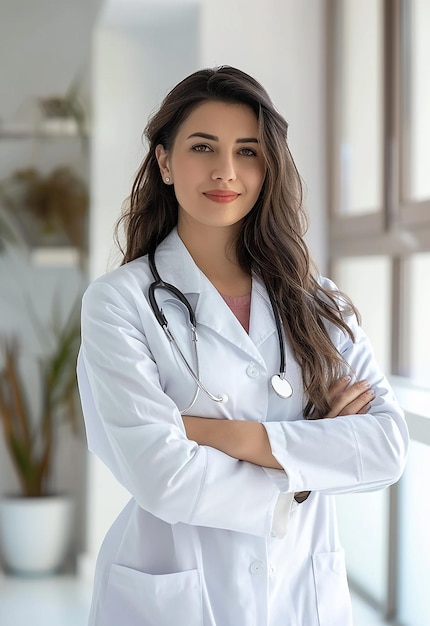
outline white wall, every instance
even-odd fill
[[[148,115],[176,82],[198,68],[223,64],[235,65],[255,76],[268,90],[277,106],[290,123],[291,148],[308,189],[306,204],[312,219],[308,241],[313,255],[322,268],[325,262],[325,125],[324,0],[204,0],[200,2],[152,3],[141,0],[107,0],[95,31],[93,58],[93,91],[94,113],[93,136],[93,201],[91,221],[91,277],[102,274],[113,261],[112,230],[143,153],[139,139]],[[90,455],[88,491],[88,554],[82,559],[82,571],[90,576],[102,536],[128,496],[95,458]]]
[[[0,119],[4,122],[24,116],[31,98],[65,92],[72,80],[82,71],[83,81],[88,85],[88,76],[85,70],[89,59],[91,28],[101,0],[39,0],[32,2],[25,0],[0,0],[0,55],[2,68],[0,86]]]

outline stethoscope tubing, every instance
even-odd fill
[[[154,280],[148,288],[148,298],[151,309],[169,341],[174,347],[197,387],[191,403],[185,409],[181,410],[181,414],[189,411],[196,402],[199,390],[203,391],[210,399],[216,402],[225,402],[228,397],[224,394],[217,396],[211,393],[200,380],[199,363],[197,345],[197,323],[194,311],[186,296],[175,286],[162,280],[156,267],[155,258],[155,251],[150,251],[148,255],[148,263]],[[157,289],[163,290],[175,296],[186,308],[188,312],[196,365],[196,370],[192,368],[168,326],[168,322],[162,310],[158,305],[155,295]],[[278,338],[280,357],[280,372],[271,377],[271,384],[276,394],[284,399],[292,396],[292,388],[286,377],[285,343],[278,305],[273,295],[268,289],[268,293],[275,319]]]
[[[179,412],[184,413],[189,411],[195,403],[199,390],[203,391],[211,400],[221,403],[226,401],[225,394],[218,396],[211,393],[200,380],[199,363],[197,344],[198,339],[196,328],[197,324],[194,311],[191,306],[188,300],[182,292],[174,286],[162,280],[155,265],[154,253],[153,252],[148,255],[149,266],[155,281],[149,286],[148,297],[152,311],[167,337],[177,352],[191,377],[197,386],[196,391],[190,404]],[[176,296],[181,303],[186,307],[189,315],[189,322],[192,335],[192,341],[195,361],[196,363],[196,371],[193,370],[175,338],[168,326],[168,322],[163,312],[158,306],[155,296],[156,289],[162,289]]]

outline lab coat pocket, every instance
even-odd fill
[[[352,626],[352,614],[350,598],[347,579],[344,550],[333,552],[316,554],[312,556],[312,561],[314,580],[317,599],[319,626]]]
[[[122,623],[131,626],[172,626],[172,624],[187,624],[187,626],[203,626],[201,584],[198,570],[192,570],[176,573],[157,575],[152,575],[119,565],[113,564],[110,571],[102,613],[103,617],[99,626],[117,626]]]

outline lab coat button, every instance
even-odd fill
[[[269,569],[268,567],[269,575],[269,576],[273,576],[274,575],[276,570],[275,569],[274,565],[273,564],[269,564]]]
[[[264,571],[264,563],[261,561],[255,561],[251,564],[250,569],[251,573],[257,575],[261,575]]]
[[[255,378],[259,377],[260,373],[259,369],[256,367],[254,363],[250,363],[246,370],[247,375],[251,378]]]

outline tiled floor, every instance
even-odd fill
[[[64,577],[33,579],[15,578],[0,578],[0,626],[86,626],[91,592],[90,586],[72,577]],[[355,618],[355,626],[383,626],[384,622],[378,619],[374,612],[357,598],[353,596],[353,602]]]

